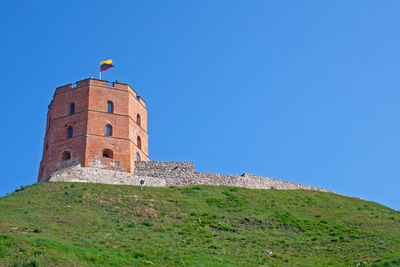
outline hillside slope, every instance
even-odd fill
[[[180,265],[201,266],[233,266],[237,265],[252,266],[328,266],[353,266],[359,262],[375,262],[390,260],[394,265],[400,255],[400,213],[379,204],[329,193],[298,190],[257,190],[227,187],[205,186],[158,188],[144,188],[142,193],[138,187],[131,186],[55,182],[34,185],[0,198],[0,266],[11,266],[66,266],[90,266],[94,265],[113,266],[149,265],[166,266]]]

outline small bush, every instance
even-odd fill
[[[182,189],[182,192],[187,193],[198,193],[196,192],[201,190],[201,187],[197,186],[194,186],[192,187],[187,187]]]
[[[238,232],[238,229],[228,224],[219,224],[216,228],[223,231]]]
[[[32,253],[36,256],[43,255],[43,251],[37,250],[36,250]]]
[[[131,223],[127,224],[127,227],[130,228],[134,228],[135,226],[135,224],[134,223]]]
[[[17,192],[25,190],[27,187],[28,186],[20,186],[20,188],[15,189],[15,192]]]
[[[223,247],[221,245],[217,244],[213,244],[208,247],[211,249],[217,249],[215,250],[220,249]]]
[[[225,197],[227,198],[210,198],[206,199],[206,202],[210,205],[214,205],[220,208],[232,208],[240,210],[244,207],[245,207],[248,201],[242,198],[235,195],[228,191],[226,191],[222,193],[227,196]]]
[[[33,230],[34,233],[41,233],[42,231],[39,227],[35,227]]]
[[[145,254],[141,252],[135,251],[134,251],[132,255],[134,258],[141,258],[145,257]]]
[[[7,251],[4,247],[0,247],[0,257],[3,257],[7,255]]]
[[[39,267],[43,266],[40,260],[35,258],[35,259],[30,260],[28,263],[20,262],[15,263],[13,266],[14,267]]]
[[[85,259],[93,262],[99,261],[100,259],[98,255],[88,252],[86,253],[85,254]]]
[[[393,267],[400,266],[400,258],[393,258],[392,259],[382,262],[378,263],[374,263],[367,266],[371,267]]]
[[[142,224],[145,226],[149,227],[154,225],[154,223],[150,220],[144,220]]]
[[[38,267],[42,266],[41,261],[38,259],[33,259],[28,265],[28,267]]]

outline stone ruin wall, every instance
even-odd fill
[[[167,186],[166,182],[164,179],[156,177],[150,177],[138,176],[130,173],[90,167],[81,167],[79,164],[74,166],[70,166],[60,170],[56,171],[50,176],[49,181],[60,181],[73,182],[94,183],[111,184],[132,185],[140,185],[140,181],[141,179],[145,180],[145,186],[150,186],[163,187]]]
[[[175,186],[206,185],[218,185],[259,189],[299,189],[331,192],[328,190],[316,187],[299,184],[245,173],[240,176],[208,173],[200,173],[195,171],[194,163],[189,162],[185,162],[142,161],[136,163],[135,173],[130,173],[94,167],[82,167],[78,165],[67,166],[54,172],[50,177],[49,181],[87,182],[92,183],[115,184],[136,185],[140,185],[140,180],[144,180],[144,186],[154,186],[158,187]]]

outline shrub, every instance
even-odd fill
[[[13,266],[16,267],[39,267],[43,266],[40,260],[35,258],[35,259],[30,260],[28,263],[20,262],[15,263]]]
[[[41,261],[38,259],[34,259],[26,266],[31,267],[38,267],[42,266]]]
[[[33,230],[34,233],[41,233],[42,231],[39,227],[35,227]]]
[[[223,247],[221,245],[217,244],[213,244],[208,247],[211,249],[217,249],[215,250],[220,249]]]
[[[15,192],[17,192],[25,190],[27,187],[28,186],[20,186],[20,188],[15,189]]]
[[[149,227],[154,225],[154,223],[150,220],[144,220],[142,224],[145,226]]]
[[[133,257],[136,258],[141,258],[145,257],[145,254],[141,252],[137,251],[134,251],[132,254]]]
[[[127,227],[130,228],[134,228],[135,226],[135,224],[134,223],[131,223],[127,224]]]
[[[4,247],[0,247],[0,257],[2,257],[6,256],[7,252],[7,251]]]
[[[391,267],[400,266],[400,258],[393,258],[392,259],[382,262],[378,263],[374,263],[367,266],[371,267]]]
[[[95,262],[99,260],[100,260],[99,256],[95,254],[88,252],[86,253],[85,254],[85,259],[89,260],[90,261]]]

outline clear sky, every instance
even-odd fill
[[[98,75],[99,61],[112,58],[116,67],[103,73],[103,79],[128,83],[148,102],[149,154],[152,160],[175,161],[193,161],[198,171],[231,174],[252,173],[325,188],[342,194],[360,197],[400,210],[400,104],[400,1],[341,0],[333,1],[212,0],[192,1],[181,0],[81,1],[21,1],[1,1],[0,33],[1,61],[0,69],[2,102],[1,161],[0,196],[10,192],[20,186],[35,183],[41,159],[47,108],[56,87]]]

